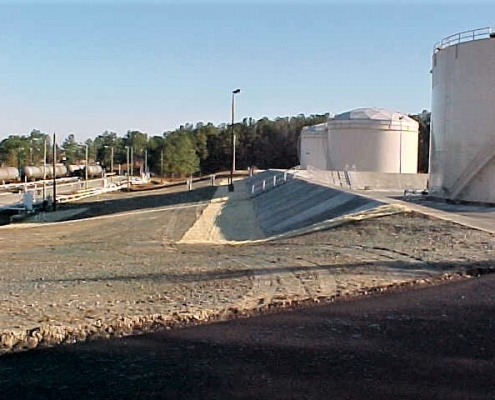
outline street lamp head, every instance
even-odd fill
[[[238,88],[238,89],[233,90],[232,92],[233,94],[237,94],[240,93],[241,89]]]

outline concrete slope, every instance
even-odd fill
[[[256,174],[244,180],[246,187],[247,192],[253,195],[259,194],[265,190],[269,190],[275,186],[281,185],[285,183],[285,179],[293,179],[294,175],[280,170],[267,170]]]
[[[253,198],[254,208],[258,222],[263,232],[267,236],[274,235],[306,227],[322,221],[374,208],[384,204],[383,202],[360,196],[355,194],[297,179],[293,179],[280,186],[272,188]]]
[[[386,203],[373,199],[293,177],[282,183],[284,173],[277,174],[282,178],[279,185],[267,187],[253,196],[250,189],[253,184],[259,185],[263,180],[273,180],[273,171],[266,171],[261,175],[235,182],[235,191],[229,192],[226,185],[219,187],[214,198],[179,242],[184,243],[234,243],[260,242],[280,238],[281,236],[302,234],[312,230],[328,229],[338,224],[364,218],[371,218],[389,213],[403,212],[403,208],[394,207],[382,208]]]
[[[243,241],[256,240],[262,238],[263,234],[257,222],[251,199],[247,191],[247,185],[242,181],[236,181],[234,184],[235,190],[230,192],[227,185],[219,186],[210,204],[206,207],[190,229],[186,232],[179,242],[182,243],[204,243],[217,244],[235,241]]]

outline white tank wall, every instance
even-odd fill
[[[328,166],[327,163],[328,154],[327,143],[328,140],[327,135],[326,124],[320,124],[308,127],[304,127],[301,133],[300,152],[300,164],[302,169],[308,169],[308,165],[322,170],[326,170]]]
[[[461,43],[444,48],[435,52],[432,65],[432,108],[430,158],[430,189],[432,193],[449,198],[470,201],[495,202],[495,160],[492,156],[495,151],[495,39],[488,38]]]
[[[417,173],[418,144],[418,123],[414,121],[389,121],[365,120],[361,121],[351,120],[329,120],[327,124],[328,128],[329,169],[336,170],[349,169],[359,171],[368,171],[394,173]]]
[[[301,137],[301,151],[300,164],[302,169],[306,169],[311,166],[318,169],[325,170],[327,169],[327,136],[307,136]]]

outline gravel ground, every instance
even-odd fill
[[[80,207],[86,211],[77,215],[78,220],[52,224],[8,226],[0,229],[2,263],[0,267],[0,315],[1,351],[5,353],[97,338],[117,337],[171,326],[210,321],[306,302],[318,302],[383,290],[406,283],[429,284],[492,266],[495,240],[493,235],[414,213],[407,213],[347,224],[330,230],[261,244],[243,246],[184,244],[177,243],[200,216],[215,193],[215,188],[204,186],[192,191],[180,187],[152,192],[110,194],[65,209]]]
[[[337,300],[329,305],[291,307],[258,316],[160,331],[112,340],[99,340],[3,355],[0,359],[0,399],[133,399],[203,400],[208,399],[264,399],[347,400],[392,399],[486,400],[495,398],[495,344],[493,336],[495,297],[495,273],[469,279],[459,278],[435,286],[394,288],[384,293]]]

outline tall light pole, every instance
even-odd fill
[[[161,181],[163,184],[164,170],[164,151],[162,147],[161,152]]]
[[[29,165],[33,166],[33,139],[30,140],[29,155]]]
[[[20,147],[18,147],[17,152],[17,159],[18,169],[20,172],[21,168],[21,161],[20,156],[22,148]]]
[[[130,169],[131,167],[130,171],[132,176],[134,175],[133,166],[134,163],[133,162],[134,157],[133,152],[133,146],[131,146],[130,149],[130,160],[131,164]]]
[[[43,133],[43,192],[42,190],[43,201],[47,200],[46,199],[46,179],[47,159],[47,136]],[[42,139],[41,137],[30,139],[36,141]]]
[[[89,161],[89,153],[88,144],[85,144],[85,159],[86,157],[85,166],[85,184],[87,190],[88,173]]]
[[[53,197],[52,202],[53,200],[53,211],[57,210],[56,209],[56,135],[57,134],[53,133],[53,181],[53,187],[52,191]]]
[[[145,169],[144,167],[145,176],[147,176],[148,172],[148,138],[148,134],[146,134],[146,140],[145,157]]]
[[[402,121],[404,116],[402,115],[400,116],[399,117],[400,124],[400,128],[399,149],[399,173],[402,173]]]
[[[44,136],[44,153],[43,157],[44,161],[43,172],[43,202],[45,202],[46,198],[46,182],[47,156],[47,138],[45,134]]]
[[[145,176],[147,176],[148,168],[148,151],[149,150],[145,149],[145,161],[144,172]]]
[[[114,170],[114,148],[115,147],[111,146],[111,171],[113,174]]]
[[[231,110],[231,114],[232,118],[231,123],[231,135],[232,159],[230,177],[229,191],[234,191],[233,177],[235,169],[235,145],[234,122],[234,110],[235,112],[234,104],[235,94],[239,94],[241,90],[240,89],[236,89],[232,91]]]
[[[115,171],[113,170],[114,164],[114,147],[112,146],[105,145],[104,148],[110,148],[111,152],[110,168],[110,172],[112,173]]]
[[[42,138],[40,137],[31,137],[30,139],[29,158],[29,165],[35,165],[33,150],[36,149],[36,150],[38,154],[38,147],[37,144],[35,148],[34,149],[33,147],[33,142],[37,142]]]
[[[43,161],[44,169],[43,178],[45,181],[46,177],[47,159],[47,138],[48,137],[44,136],[44,144]]]
[[[129,150],[130,150],[129,146],[125,146],[126,150],[126,154],[127,168],[127,174],[128,190],[130,189],[130,173],[129,156]]]

